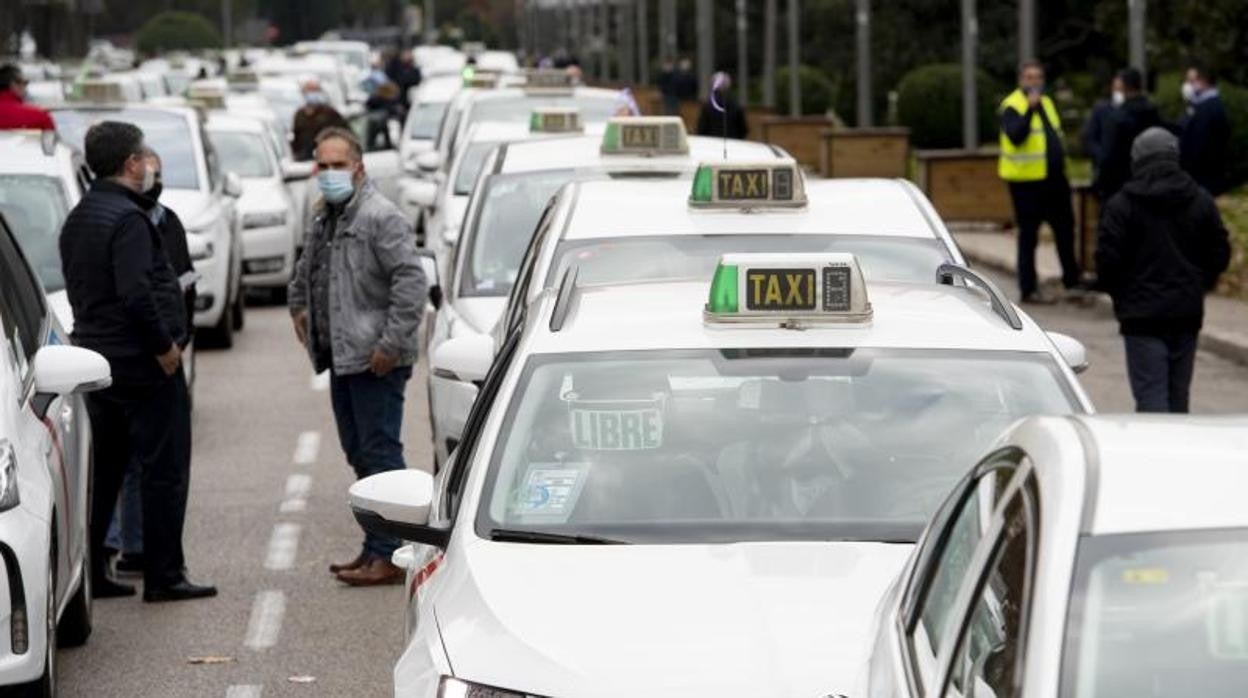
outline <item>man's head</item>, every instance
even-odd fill
[[[5,64],[0,67],[0,91],[9,91],[15,94],[19,100],[24,101],[26,98],[26,90],[27,82],[24,78],[20,68],[14,64]]]
[[[1198,65],[1192,65],[1186,72],[1184,82],[1182,86],[1182,94],[1185,100],[1191,102],[1204,92],[1216,86],[1216,77],[1208,68]]]
[[[315,78],[310,78],[301,83],[301,89],[304,99],[307,104],[322,104],[327,102],[327,98],[322,88],[319,80]]]
[[[1179,142],[1177,137],[1169,131],[1160,127],[1150,127],[1140,134],[1132,144],[1131,157],[1133,164],[1150,157],[1163,157],[1178,160],[1179,156]]]
[[[1024,91],[1043,90],[1045,82],[1045,72],[1041,62],[1034,60],[1028,60],[1020,65],[1019,74],[1019,85]]]
[[[1125,68],[1119,71],[1115,79],[1117,85],[1121,85],[1121,90],[1125,96],[1130,97],[1140,94],[1143,90],[1143,76],[1140,70],[1133,68]]]
[[[112,180],[139,194],[152,186],[148,176],[149,167],[146,157],[147,150],[145,145],[143,132],[133,124],[114,121],[103,121],[88,128],[84,141],[86,162],[97,177]]]
[[[351,131],[337,127],[330,127],[320,132],[316,138],[315,158],[316,162],[316,174],[321,192],[327,201],[332,204],[341,203],[349,198],[364,180],[363,148],[359,140]]]
[[[153,179],[153,186],[142,193],[154,200],[158,199],[163,190],[163,183],[162,162],[158,154],[149,148],[144,147],[144,159],[146,166],[152,170],[154,174]]]
[[[400,54],[400,62],[406,66],[412,66],[415,62],[414,54],[412,50],[408,49],[404,49]]]

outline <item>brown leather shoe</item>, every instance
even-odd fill
[[[333,563],[329,565],[329,570],[331,574],[338,574],[342,572],[358,569],[368,562],[369,557],[365,552],[360,552],[356,558],[346,563]]]
[[[400,585],[404,582],[405,574],[403,569],[392,564],[389,560],[379,557],[372,557],[363,565],[357,569],[343,571],[336,575],[338,580],[351,586],[361,587],[366,586]]]

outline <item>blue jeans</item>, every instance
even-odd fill
[[[1124,335],[1128,373],[1132,391],[1137,407],[1137,412],[1172,413],[1187,413],[1189,409],[1190,386],[1192,381],[1198,341],[1198,332],[1178,332],[1163,336],[1139,335]]]
[[[400,435],[406,384],[412,375],[412,367],[397,367],[385,376],[379,377],[369,372],[347,375],[331,375],[330,391],[332,404],[342,449],[349,464],[360,479],[382,472],[406,469]],[[398,539],[378,535],[365,531],[363,550],[367,554],[388,559],[401,543]]]
[[[107,534],[106,546],[130,555],[143,554],[142,508],[141,487],[141,470],[137,460],[132,460],[127,467],[117,505]]]

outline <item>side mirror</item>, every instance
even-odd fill
[[[315,166],[315,163],[310,161],[289,161],[282,164],[283,179],[287,183],[291,183],[308,180],[312,177]]]
[[[434,495],[434,478],[425,471],[406,469],[384,472],[359,480],[349,488],[349,502],[357,522],[369,532],[444,548],[449,540],[450,530],[429,526],[429,517]]]
[[[65,345],[48,345],[40,349],[34,356],[33,367],[35,398],[31,403],[39,419],[45,418],[52,401],[58,396],[102,390],[112,384],[110,364],[102,355],[84,348]]]
[[[238,198],[242,196],[243,192],[243,187],[241,178],[235,172],[230,172],[225,174],[223,189],[223,193],[228,196],[234,198]]]
[[[1066,363],[1074,373],[1080,374],[1086,371],[1090,366],[1086,348],[1083,343],[1076,339],[1064,334],[1049,331],[1048,336]]]
[[[429,180],[408,180],[403,181],[401,186],[404,202],[411,206],[425,209],[432,208],[435,202],[437,194],[437,184]]]
[[[457,244],[460,231],[459,225],[448,225],[443,227],[442,236],[443,241],[446,245],[448,249]]]
[[[442,308],[443,294],[440,283],[440,278],[436,255],[430,250],[422,248],[417,250],[422,268],[426,279],[428,300],[435,310]]]
[[[438,151],[434,150],[419,154],[416,158],[416,163],[420,170],[429,173],[436,172],[441,168],[443,161],[442,154]]]
[[[463,382],[473,383],[484,380],[494,359],[494,343],[491,336],[472,333],[467,333],[447,340],[434,349],[431,358],[431,372],[444,377]]]

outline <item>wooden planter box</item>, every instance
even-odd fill
[[[1012,203],[1006,185],[998,176],[998,148],[983,148],[975,151],[959,150],[929,150],[917,151],[919,185],[931,201],[941,217],[947,221],[971,221],[992,222],[1007,226],[1013,219]]]
[[[747,137],[748,139],[761,142],[764,141],[764,130],[763,123],[766,119],[775,117],[774,110],[770,108],[761,106],[748,106],[746,109],[746,120],[749,131]]]
[[[825,177],[836,178],[863,177],[894,178],[905,178],[908,174],[910,152],[908,128],[860,128],[855,129],[828,129],[820,133],[821,145],[820,171]]]
[[[1095,254],[1099,221],[1099,201],[1089,182],[1072,182],[1072,190],[1075,218],[1076,255],[1080,268],[1086,273],[1096,273]]]
[[[801,165],[814,169],[820,167],[821,159],[821,145],[820,134],[833,126],[832,122],[825,117],[818,116],[804,117],[778,117],[774,116],[762,119],[761,141],[778,146],[788,151]]]
[[[688,134],[692,135],[696,135],[696,128],[701,109],[701,103],[696,101],[682,101],[680,104],[680,115],[684,121]]]

